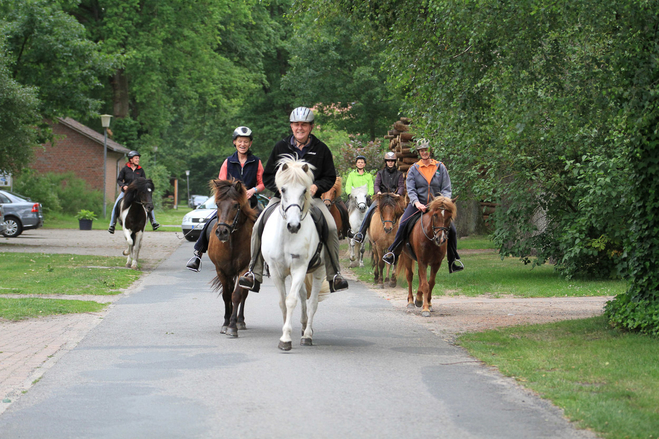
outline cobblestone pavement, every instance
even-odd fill
[[[75,347],[92,328],[96,326],[111,309],[111,305],[101,312],[53,316],[16,322],[0,322],[0,415],[23,393],[27,391],[60,358]],[[27,231],[17,238],[0,238],[0,252],[26,252],[63,253],[106,256],[120,256],[125,246],[125,241],[120,230],[112,236],[105,231],[94,230],[88,231],[53,229],[40,229]],[[181,233],[164,232],[152,233],[146,232],[140,257],[142,269],[148,272],[169,256],[184,242]],[[0,297],[33,297],[75,300],[93,300],[104,303],[116,301],[140,285],[142,281],[137,281],[127,292],[114,296],[41,295],[37,296],[15,295],[4,295]]]

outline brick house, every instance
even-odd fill
[[[55,147],[48,143],[41,148],[36,148],[30,168],[42,173],[63,173],[72,171],[80,178],[86,181],[89,187],[102,192],[103,184],[104,135],[70,118],[58,118],[57,123],[51,124],[56,140]],[[116,183],[116,178],[120,170],[126,163],[125,155],[131,150],[108,138],[107,147],[106,198],[111,207],[118,194],[118,187]]]

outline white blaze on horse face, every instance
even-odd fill
[[[283,187],[280,191],[282,197],[281,204],[283,211],[283,215],[287,223],[287,229],[292,233],[297,233],[300,227],[305,201],[306,188],[299,186],[294,186],[292,187]]]

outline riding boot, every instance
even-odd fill
[[[457,251],[457,230],[454,224],[452,223],[448,233],[447,248],[447,253],[448,269],[450,274],[454,272],[460,271],[464,269],[464,265],[460,259],[460,257]]]
[[[353,237],[354,241],[361,244],[364,240],[367,231],[370,225],[370,221],[378,204],[379,203],[375,202],[371,204],[371,205],[367,211],[358,231]]]
[[[186,266],[186,268],[194,272],[200,272],[201,270],[201,258],[203,255],[203,253],[199,251],[195,250],[194,253],[193,257],[189,260]]]
[[[155,219],[154,213],[155,212],[151,211],[149,212],[148,213],[148,217],[152,225],[152,230],[155,231],[160,227],[160,225]]]

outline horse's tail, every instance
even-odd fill
[[[398,260],[398,262],[396,266],[396,276],[399,277],[405,268],[408,267],[413,273],[414,271],[414,267],[415,261],[406,254],[402,252]]]
[[[318,302],[322,301],[329,297],[330,293],[329,284],[327,280],[323,280],[319,293],[318,298]],[[312,287],[313,281],[313,274],[310,273],[305,276],[305,286],[307,293],[307,299],[309,299],[311,294]]]
[[[217,291],[220,295],[222,292],[222,284],[218,276],[215,276],[211,282],[211,290],[213,291]]]

